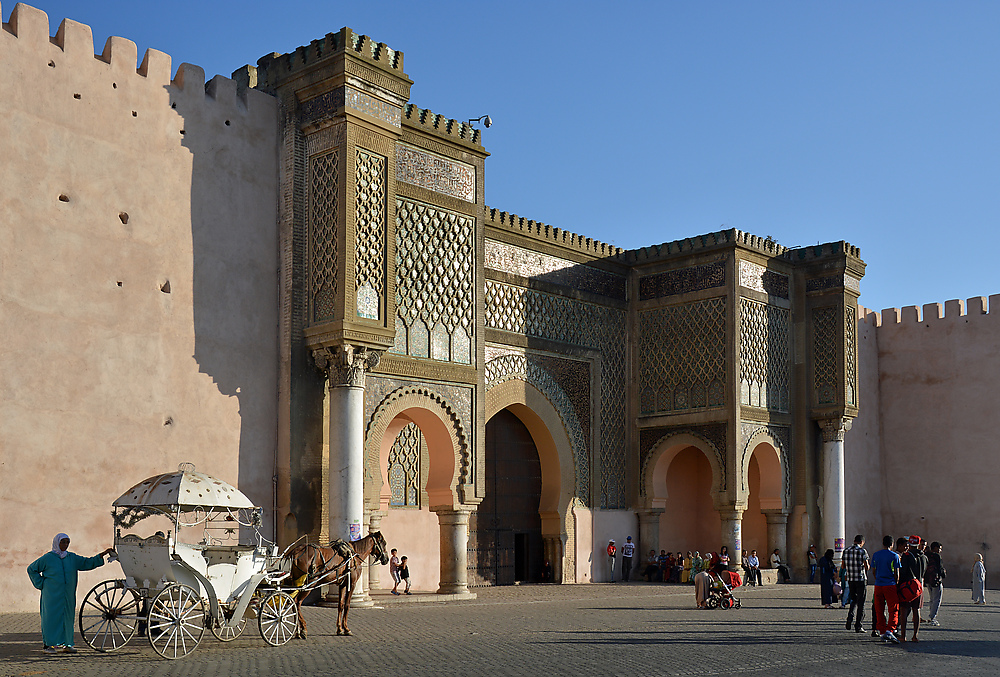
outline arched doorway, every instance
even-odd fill
[[[530,432],[518,417],[508,409],[503,409],[490,418],[486,425],[484,469],[485,495],[477,510],[470,518],[469,553],[470,585],[510,585],[516,582],[541,580],[544,549],[539,505],[541,500],[542,474],[539,455]]]
[[[750,444],[752,451],[744,462],[744,475],[748,492],[747,507],[742,517],[743,548],[749,552],[756,549],[761,560],[768,556],[775,547],[782,551],[782,556],[787,559],[784,543],[779,543],[778,533],[769,533],[768,514],[782,514],[785,509],[785,485],[781,455],[770,436],[762,436],[753,439]]]

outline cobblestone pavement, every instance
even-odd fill
[[[207,633],[198,648],[184,660],[170,661],[159,658],[139,636],[116,654],[97,654],[77,639],[80,654],[47,656],[42,653],[37,614],[0,614],[0,677],[39,675],[143,676],[148,675],[219,675],[276,677],[336,673],[363,675],[602,675],[675,675],[704,677],[742,673],[770,677],[822,671],[855,675],[883,674],[1000,675],[1000,606],[971,606],[969,590],[946,589],[940,627],[921,626],[921,643],[888,646],[844,628],[846,611],[822,609],[817,585],[786,585],[736,591],[743,602],[743,609],[702,611],[695,608],[691,587],[641,584],[624,585],[520,586],[477,590],[478,600],[453,603],[402,604],[380,594],[375,608],[351,610],[352,637],[335,636],[336,609],[306,608],[310,637],[277,648],[267,647],[251,623],[243,637],[225,645]]]

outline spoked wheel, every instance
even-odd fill
[[[236,626],[230,627],[223,625],[217,627],[213,625],[211,629],[214,636],[221,641],[226,642],[232,641],[242,635],[246,627],[247,623],[246,618],[242,617]],[[226,615],[222,620],[223,623],[228,623],[231,619]],[[236,611],[235,608],[231,611]]]
[[[109,580],[98,584],[86,595],[79,613],[79,627],[84,640],[90,647],[100,652],[108,652],[116,650],[125,645],[136,633],[140,603],[140,598],[137,592],[124,586],[124,581]]]
[[[285,644],[295,635],[298,628],[298,615],[295,603],[291,596],[283,592],[275,592],[264,599],[258,610],[258,623],[261,636],[267,643],[273,646],[280,646]]]
[[[716,596],[710,596],[706,602],[708,608],[713,609],[717,608],[719,605],[719,598]]]
[[[721,608],[725,609],[729,609],[733,607],[733,601],[734,600],[726,598],[728,599],[723,599],[721,602]]]
[[[195,590],[185,585],[178,584],[169,586],[154,599],[151,605],[147,631],[150,644],[157,653],[168,659],[182,658],[192,652],[200,642],[205,632],[205,605]]]

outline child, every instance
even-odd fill
[[[397,590],[400,580],[399,570],[400,564],[400,560],[397,555],[397,551],[395,548],[391,550],[391,557],[389,562],[391,575],[394,581],[394,586],[390,593],[397,596],[400,594]]]
[[[410,588],[410,580],[407,562],[407,557],[403,556],[400,561],[398,572],[400,578],[405,581],[405,595],[411,595]]]

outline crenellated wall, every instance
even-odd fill
[[[51,547],[51,538],[61,530],[71,535],[74,550],[89,556],[112,544],[111,502],[137,481],[190,460],[201,470],[236,484],[257,503],[270,507],[276,425],[277,248],[276,243],[276,105],[273,98],[218,76],[206,83],[202,69],[183,63],[172,79],[170,55],[149,49],[138,64],[135,43],[113,36],[96,55],[89,27],[66,18],[53,35],[46,13],[19,3],[0,30],[0,278],[0,588],[4,611],[37,609],[37,593],[27,584],[24,567]],[[80,597],[98,580],[121,574],[116,564],[81,576]]]
[[[1000,564],[992,548],[1000,544],[1000,526],[994,517],[996,488],[1000,482],[996,422],[1000,416],[1000,401],[995,394],[1000,379],[1000,295],[889,309],[878,313],[859,308],[860,413],[846,439],[849,472],[854,481],[848,480],[849,524],[853,515],[860,528],[877,529],[868,539],[877,544],[884,532],[894,536],[916,534],[945,544],[944,562],[951,572],[948,585],[967,587],[974,553],[983,553],[988,570]],[[869,518],[879,508],[881,525]]]

